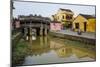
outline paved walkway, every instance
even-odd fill
[[[96,39],[96,33],[88,32],[84,32],[80,35],[76,34],[78,33],[70,30],[62,30],[60,31],[56,31],[55,33],[65,34],[75,36],[87,38],[92,39]]]

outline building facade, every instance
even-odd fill
[[[60,31],[62,28],[62,24],[58,22],[54,22],[50,23],[50,30],[53,31]]]
[[[60,23],[65,27],[71,27],[72,25],[73,17],[74,13],[69,9],[63,9],[61,7],[55,15],[52,15],[54,21],[62,22]]]
[[[95,32],[96,30],[96,21],[95,17],[91,15],[79,14],[75,19],[73,22],[73,27],[74,31],[78,31],[79,30],[83,32]]]

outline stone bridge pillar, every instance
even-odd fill
[[[29,39],[31,42],[32,38],[32,28],[30,26],[29,31]]]
[[[27,28],[24,28],[24,37],[26,37],[28,32]]]
[[[44,33],[45,37],[47,34],[47,25],[45,23]]]
[[[40,36],[44,35],[43,34],[43,24],[41,24],[40,31]]]

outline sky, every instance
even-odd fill
[[[96,15],[95,14],[95,6],[89,6],[83,5],[79,5],[65,4],[60,4],[46,3],[42,3],[32,2],[28,2],[14,1],[14,5],[15,9],[13,11],[13,17],[18,17],[18,15],[28,15],[33,14],[34,15],[35,14],[40,15],[44,17],[52,17],[50,16],[56,14],[59,9],[59,8],[68,9],[72,10],[74,12],[74,16],[76,16],[81,13],[82,14]]]

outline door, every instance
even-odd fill
[[[78,29],[79,29],[79,23],[75,23],[75,28]]]
[[[84,22],[84,32],[86,32],[87,22]]]

